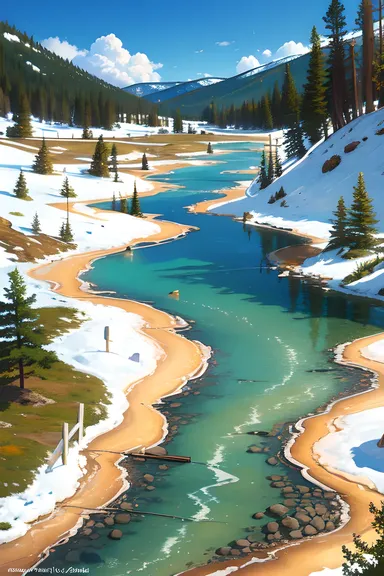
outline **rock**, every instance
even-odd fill
[[[126,513],[118,513],[120,514],[116,514],[115,519],[116,524],[126,524],[130,522],[131,521],[131,517],[130,514]]]
[[[251,548],[249,546],[247,547],[246,547],[241,550],[243,554],[249,554],[251,552]]]
[[[233,556],[239,556],[241,555],[241,551],[237,549],[231,549],[230,551],[230,555]]]
[[[267,477],[268,480],[276,482],[277,481],[283,480],[283,477],[279,475],[272,475]]]
[[[158,468],[161,470],[168,470],[168,466],[164,464],[161,465],[160,464]]]
[[[248,453],[262,453],[264,451],[263,448],[259,447],[255,445],[251,445],[247,450]]]
[[[84,525],[88,528],[89,527],[93,527],[95,525],[95,521],[94,520],[90,520]]]
[[[304,529],[304,535],[309,536],[316,535],[317,533],[317,531],[315,527],[310,525],[306,525]]]
[[[325,523],[323,519],[319,516],[315,516],[311,521],[310,524],[314,527],[315,527],[317,531],[321,531],[325,529]]]
[[[297,512],[299,513],[295,514],[295,518],[298,520],[301,525],[305,525],[310,523],[311,519],[308,515],[304,514],[305,513]]]
[[[269,465],[274,466],[276,466],[278,464],[278,460],[274,457],[271,457],[266,460],[266,461]]]
[[[297,486],[296,487],[302,495],[303,494],[308,494],[306,493],[310,492],[310,488],[305,486],[299,485]]]
[[[252,534],[247,537],[248,542],[255,543],[259,541],[260,536],[256,534]]]
[[[322,516],[325,514],[327,514],[328,510],[327,507],[321,504],[316,504],[315,506],[315,510],[317,514],[317,515]]]
[[[177,402],[172,403],[170,404],[170,408],[177,408],[181,406],[181,403]]]
[[[80,550],[72,550],[68,552],[65,557],[65,561],[71,564],[79,563],[80,561]]]
[[[328,500],[333,500],[335,498],[336,494],[335,492],[325,492],[324,494],[324,498]]]
[[[302,534],[301,530],[294,530],[289,533],[290,538],[295,539],[301,539],[303,537]]]
[[[132,354],[130,358],[128,359],[130,360],[137,363],[140,362],[140,354],[136,352],[137,353]]]
[[[147,453],[155,455],[167,455],[167,453],[166,449],[161,446],[156,446],[147,450]]]
[[[154,480],[154,476],[151,474],[146,474],[145,473],[144,478],[147,482],[152,483]]]
[[[278,482],[271,482],[271,487],[278,488],[282,488],[286,486],[285,482],[281,481],[276,481]]]
[[[290,529],[291,530],[298,530],[300,526],[299,521],[296,519],[289,516],[288,516],[284,518],[283,517],[282,524],[283,526]]]
[[[133,503],[123,502],[120,506],[121,509],[127,511],[132,510],[133,508]]]
[[[228,546],[229,547],[222,547],[216,550],[216,554],[220,555],[221,556],[226,556],[230,554],[231,550],[232,549]]]
[[[312,504],[311,500],[310,500],[306,498],[301,500],[301,505],[305,508],[307,506],[311,506]]]
[[[84,529],[82,533],[83,535],[88,536],[92,533],[92,529],[91,528],[88,528]]]
[[[123,534],[121,530],[117,529],[113,529],[109,534],[108,537],[114,540],[119,540],[122,538]]]
[[[325,527],[326,531],[330,532],[336,529],[335,524],[331,521],[327,521],[325,525]]]
[[[98,522],[95,524],[95,528],[104,528],[105,526],[103,522]]]
[[[255,519],[260,519],[264,517],[264,513],[262,512],[258,512],[252,515],[254,516],[251,516]]]
[[[95,540],[99,538],[100,536],[101,535],[97,533],[93,533],[88,537],[92,540]]]
[[[276,504],[269,507],[268,510],[271,514],[281,517],[288,513],[289,509],[285,506],[281,504]]]
[[[249,546],[249,541],[245,539],[240,539],[236,541],[236,546],[241,547],[239,548],[244,548]]]
[[[281,539],[282,537],[280,532],[278,530],[277,532],[272,534],[268,534],[267,539],[267,540],[271,542],[272,541],[276,541]]]
[[[293,508],[295,507],[297,503],[297,499],[285,499],[283,502],[284,505],[289,508]]]
[[[307,506],[305,509],[306,513],[313,518],[314,517],[316,516],[316,512],[314,508],[310,506]]]
[[[104,522],[106,526],[110,526],[114,525],[114,518],[112,517],[106,517],[104,521]]]
[[[294,490],[292,486],[287,486],[282,489],[282,493],[285,494],[293,493],[294,491]]]
[[[321,490],[314,489],[316,490],[313,491],[313,495],[315,498],[319,498],[319,499],[323,497],[323,494]]]
[[[155,486],[149,485],[150,486],[146,486],[146,490],[151,491],[155,490],[156,488]]]
[[[276,533],[279,529],[279,524],[276,522],[270,522],[266,525],[266,529],[268,533],[272,534]]]

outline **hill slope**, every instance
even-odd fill
[[[251,212],[253,222],[268,224],[279,227],[293,229],[306,234],[324,239],[324,246],[329,236],[330,222],[339,197],[343,196],[347,206],[351,204],[354,186],[356,185],[359,172],[364,172],[367,191],[373,200],[373,205],[379,221],[378,227],[380,235],[384,235],[384,135],[376,134],[384,128],[384,108],[371,114],[362,116],[334,134],[326,141],[311,149],[305,157],[290,168],[278,179],[264,190],[260,191],[258,183],[254,181],[248,189],[246,196],[238,201],[224,205],[214,210],[226,214],[234,214],[240,217],[246,212]],[[306,273],[335,278],[338,282],[331,286],[340,288],[339,281],[355,270],[357,262],[373,258],[371,257],[355,260],[343,260],[333,251],[324,253],[307,261],[302,268]],[[377,295],[379,289],[384,286],[384,269],[376,274],[375,285],[370,287],[369,276],[363,279],[356,284],[347,286],[349,290],[360,293]],[[341,164],[331,172],[322,174],[323,163],[333,155],[340,155]],[[287,207],[281,207],[279,202],[269,205],[268,200],[282,185],[285,191]],[[359,142],[357,148],[349,153],[345,153],[345,147],[352,142]]]
[[[128,86],[123,88],[124,91],[136,96],[144,98],[151,95],[168,89],[180,84],[183,84],[183,82],[154,82],[150,83],[140,83]]]
[[[145,98],[150,101],[156,103],[161,103],[166,101],[201,89],[207,87],[223,82],[224,80],[223,78],[213,77],[209,77],[176,84],[173,86],[159,92],[153,92],[147,95]]]

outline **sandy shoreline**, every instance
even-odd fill
[[[95,259],[126,249],[122,247],[82,254],[39,266],[30,270],[30,275],[36,279],[48,281],[55,292],[71,298],[86,300],[93,303],[118,307],[141,316],[146,321],[142,333],[154,342],[161,353],[155,372],[129,387],[126,393],[130,408],[125,412],[123,422],[117,427],[92,441],[87,450],[87,474],[81,479],[79,488],[73,496],[57,506],[50,516],[34,523],[25,536],[1,546],[1,559],[0,574],[6,574],[10,568],[26,569],[34,565],[43,551],[49,548],[75,528],[82,516],[82,508],[98,508],[113,500],[126,485],[123,480],[122,471],[116,465],[121,458],[115,454],[91,452],[97,450],[125,451],[138,447],[149,447],[163,440],[164,417],[151,406],[161,398],[175,392],[188,380],[200,374],[205,364],[205,357],[199,344],[185,338],[176,332],[177,326],[176,319],[166,313],[147,305],[132,301],[95,295],[80,289],[81,283],[77,278],[79,273],[87,269]],[[138,238],[131,245],[144,241],[160,242],[187,233],[190,228],[174,223],[156,221],[162,231],[145,239]],[[69,504],[80,508],[64,508]]]

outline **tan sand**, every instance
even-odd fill
[[[296,440],[291,449],[292,457],[301,463],[313,479],[338,492],[350,507],[351,520],[341,529],[330,534],[316,537],[277,551],[276,555],[277,559],[266,563],[257,563],[241,568],[251,557],[246,560],[231,560],[215,565],[217,570],[236,565],[242,575],[283,576],[308,576],[313,572],[321,571],[324,567],[333,568],[339,567],[343,564],[342,544],[352,548],[353,533],[360,534],[365,541],[372,542],[377,539],[377,535],[372,528],[371,523],[373,518],[368,509],[371,501],[380,508],[384,496],[362,484],[357,483],[357,479],[333,470],[329,470],[319,463],[313,449],[315,443],[328,434],[329,430],[336,418],[347,415],[382,406],[384,402],[384,364],[364,358],[361,354],[361,350],[372,343],[383,338],[383,333],[358,340],[347,346],[342,357],[347,364],[363,366],[377,373],[379,378],[379,387],[367,393],[344,399],[336,403],[329,412],[306,420],[304,424],[305,431]],[[210,565],[185,572],[189,575],[198,576],[211,574],[216,570]]]
[[[219,205],[226,201],[235,200],[244,196],[246,188],[242,186],[237,187],[226,190],[221,190],[217,192],[221,198],[203,201],[189,207],[188,208],[190,212],[199,213],[207,213],[209,210],[217,205]]]
[[[79,272],[85,270],[93,260],[118,250],[112,249],[83,254],[35,268],[29,273],[36,279],[50,281],[55,287],[55,291],[68,297],[86,300],[93,303],[114,306],[139,315],[145,320],[145,327],[141,330],[146,337],[154,341],[161,355],[154,373],[130,386],[127,392],[129,408],[124,415],[124,420],[118,427],[95,439],[87,449],[87,475],[81,480],[79,489],[75,495],[56,507],[52,515],[34,524],[25,536],[17,540],[1,546],[0,574],[7,574],[10,568],[27,569],[35,563],[43,551],[69,533],[81,518],[83,509],[100,507],[113,499],[124,487],[122,473],[116,466],[120,456],[109,453],[99,453],[95,450],[127,451],[136,448],[149,447],[161,441],[163,434],[163,416],[151,406],[161,398],[176,391],[190,378],[199,373],[204,365],[202,350],[199,345],[175,332],[176,320],[166,313],[137,302],[88,294],[80,290]],[[157,222],[162,230],[148,239],[158,242],[186,232],[187,228],[178,224]],[[80,508],[66,508],[70,505]]]

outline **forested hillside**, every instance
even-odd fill
[[[123,115],[147,114],[151,112],[152,105],[92,75],[46,49],[26,34],[5,22],[0,22],[0,117],[11,111],[15,113],[19,112],[21,102],[28,106],[29,110],[34,116],[45,120],[76,124],[80,126],[89,125],[108,128]]]

